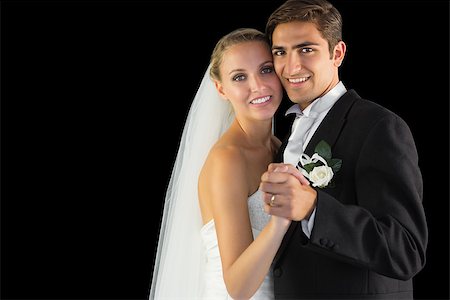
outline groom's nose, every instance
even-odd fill
[[[302,68],[302,63],[300,55],[299,55],[295,52],[291,52],[288,56],[285,67],[285,73],[291,76],[298,74]]]

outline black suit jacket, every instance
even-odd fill
[[[318,142],[324,140],[331,145],[333,158],[342,159],[342,167],[334,176],[335,186],[317,190],[318,194],[314,226],[309,240],[303,233],[300,222],[293,222],[285,236],[273,263],[273,270],[276,299],[413,299],[412,277],[424,267],[428,233],[422,201],[422,179],[418,164],[418,156],[412,135],[408,126],[399,116],[377,104],[359,97],[355,91],[349,90],[336,102],[322,122],[304,151],[311,156]],[[281,148],[279,162],[285,146],[285,141]]]

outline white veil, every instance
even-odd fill
[[[192,104],[183,131],[179,148],[166,195],[152,280],[149,299],[198,299],[203,291],[203,278],[206,259],[200,233],[203,225],[198,200],[197,184],[200,171],[211,147],[230,125],[234,118],[234,114],[230,103],[219,96],[209,75],[209,68],[208,66]]]

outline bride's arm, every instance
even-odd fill
[[[274,257],[289,226],[290,220],[273,216],[270,221],[254,241],[248,212],[249,176],[247,165],[245,159],[238,149],[221,149],[209,157],[206,165],[207,175],[200,180],[200,188],[202,197],[206,197],[211,205],[215,222],[223,270],[223,274],[228,293],[235,299],[246,299],[251,297],[260,286],[269,270]]]

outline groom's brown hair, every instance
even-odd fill
[[[342,40],[342,18],[340,13],[332,4],[325,0],[288,0],[275,10],[270,16],[266,24],[265,32],[271,43],[272,43],[272,35],[276,27],[280,24],[297,21],[314,23],[324,39],[328,41],[328,44],[330,55],[332,55],[334,47]]]

